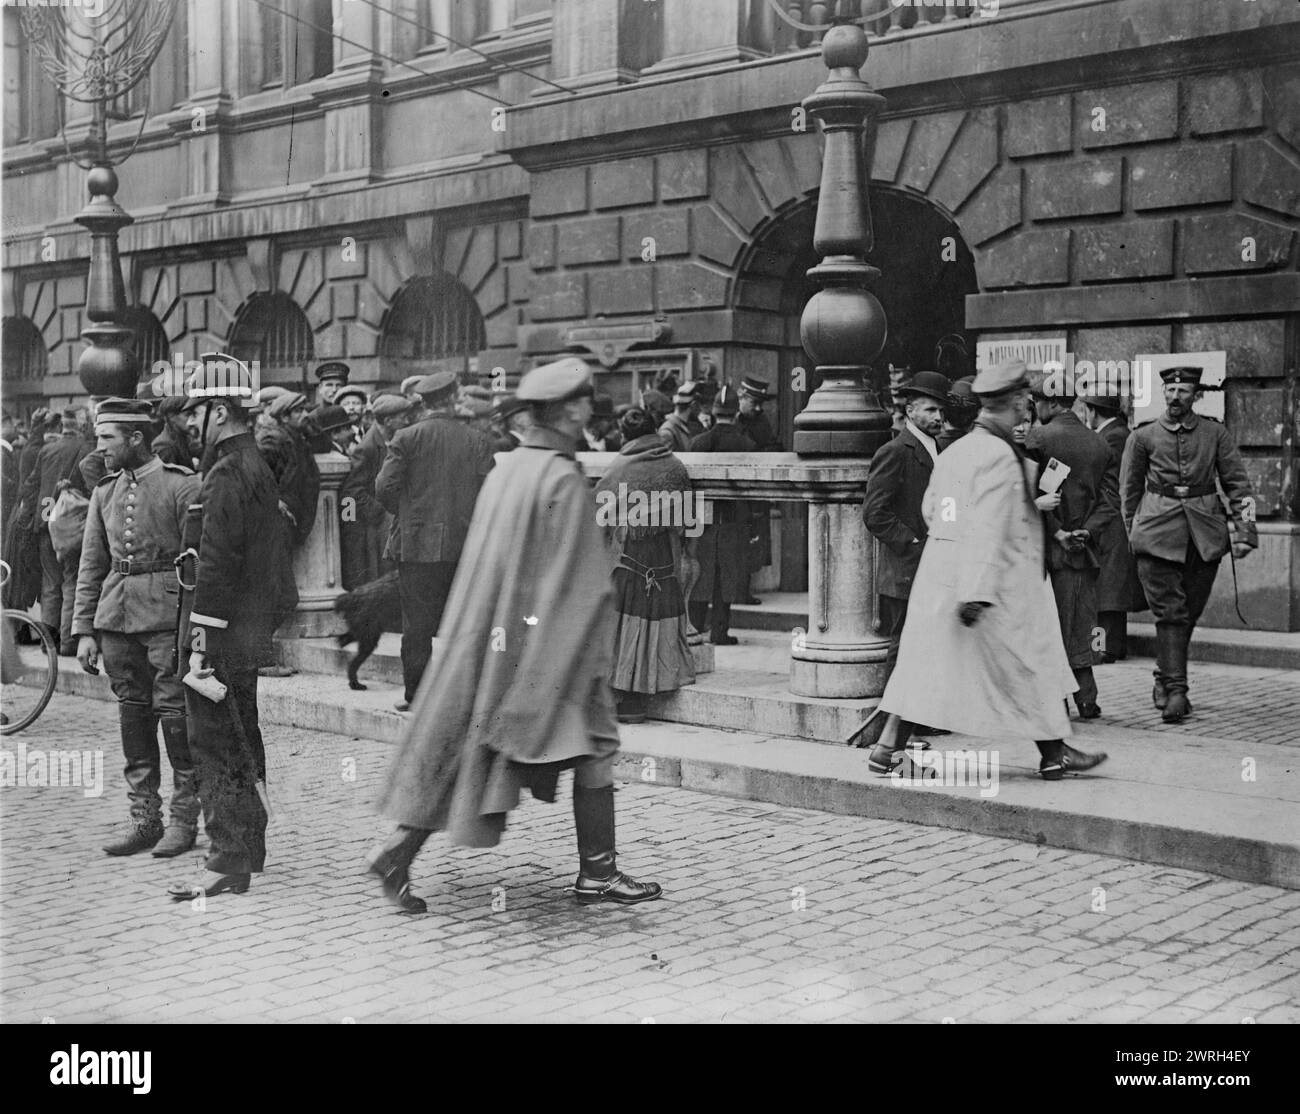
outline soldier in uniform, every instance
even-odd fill
[[[259,452],[251,432],[252,377],[245,365],[229,358],[204,355],[201,368],[187,384],[186,414],[195,443],[212,449],[196,506],[187,522],[187,543],[198,533],[197,556],[187,549],[181,563],[182,588],[194,587],[188,615],[182,612],[181,650],[196,681],[215,680],[225,687],[224,697],[216,701],[188,686],[186,693],[190,745],[210,848],[204,876],[195,883],[181,882],[168,889],[173,899],[247,890],[251,874],[264,870],[267,815],[259,788],[265,777],[265,755],[257,708],[258,668],[272,660],[272,634],[298,600],[290,567],[289,526],[280,512],[276,482]]]
[[[398,563],[403,627],[401,646],[404,694],[398,710],[408,709],[429,660],[482,481],[494,464],[491,442],[485,434],[453,419],[458,384],[454,372],[446,371],[425,377],[416,385],[425,403],[424,418],[393,435],[374,488],[379,502],[397,518],[385,555]]]
[[[1119,471],[1130,430],[1122,411],[1120,398],[1116,395],[1094,392],[1080,395],[1077,400],[1086,424],[1103,439],[1111,453],[1109,468],[1114,478],[1107,483],[1115,489],[1116,513],[1097,541],[1101,566],[1098,582],[1098,624],[1103,632],[1104,641],[1101,659],[1103,664],[1127,659],[1127,612],[1145,610],[1147,606],[1138,577],[1119,503]]]
[[[1192,712],[1188,699],[1187,648],[1196,624],[1210,596],[1221,559],[1230,549],[1235,560],[1245,557],[1257,544],[1254,497],[1240,453],[1221,423],[1196,415],[1191,407],[1202,390],[1200,367],[1175,367],[1162,372],[1166,414],[1139,427],[1128,440],[1122,461],[1121,482],[1123,515],[1142,586],[1157,623],[1157,661],[1153,699],[1165,722],[1179,722]],[[1216,476],[1230,504],[1235,537],[1230,536],[1228,523],[1215,484]]]
[[[735,645],[739,640],[729,633],[731,604],[742,599],[748,583],[747,553],[752,521],[752,504],[744,499],[715,502],[712,523],[705,527],[697,543],[697,553],[701,567],[700,576],[692,590],[688,608],[691,624],[698,631],[703,632],[708,618],[710,642],[716,645]],[[736,423],[738,404],[735,393],[725,386],[716,397],[712,407],[714,426],[691,441],[690,452],[754,452],[754,445]]]
[[[1093,667],[1096,655],[1094,630],[1097,623],[1097,583],[1100,569],[1099,542],[1118,513],[1118,492],[1107,446],[1085,428],[1061,395],[1051,394],[1044,372],[1029,372],[1031,396],[1039,422],[1026,433],[1025,454],[1044,468],[1054,459],[1071,469],[1059,488],[1060,503],[1044,513],[1048,566],[1065,649],[1078,686],[1074,697],[1081,719],[1093,719],[1101,715]]]
[[[152,848],[154,857],[174,857],[194,847],[199,806],[187,734],[184,688],[177,669],[175,638],[179,601],[174,562],[181,551],[186,511],[199,493],[200,481],[190,468],[162,461],[151,452],[152,417],[146,400],[108,399],[99,406],[94,426],[109,472],[91,492],[79,569],[73,623],[79,663],[86,673],[97,673],[100,654],[118,703],[120,732],[130,804],[130,824],[103,848],[109,855],[130,855]],[[161,813],[158,731],[160,725],[174,781],[169,821],[164,832]]]

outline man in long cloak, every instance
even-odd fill
[[[574,769],[574,812],[581,869],[574,890],[579,903],[634,903],[660,897],[660,885],[637,882],[617,870],[614,847],[613,765],[619,742],[610,677],[616,616],[612,605],[611,560],[598,525],[594,497],[574,457],[592,408],[593,383],[590,370],[580,359],[568,358],[526,373],[516,394],[532,406],[534,424],[517,450],[501,456],[481,488],[435,650],[442,660],[429,664],[413,702],[410,721],[380,797],[379,810],[398,827],[368,858],[389,899],[404,913],[426,912],[426,902],[410,893],[408,866],[433,830],[446,830],[453,844],[475,847],[495,847],[525,787],[539,800],[554,801],[559,772]]]

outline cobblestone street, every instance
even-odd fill
[[[267,729],[269,780],[278,815],[270,830],[268,869],[245,895],[212,897],[203,910],[166,900],[166,884],[201,869],[201,850],[177,861],[107,858],[99,846],[126,812],[113,705],[60,694],[33,730],[4,740],[5,748],[105,748],[105,786],[99,799],[72,787],[3,789],[3,966],[0,995],[4,1021],[568,1021],[938,1021],[1300,1022],[1300,893],[1127,861],[918,826],[801,811],[640,784],[624,785],[618,795],[621,866],[665,886],[664,900],[634,908],[578,908],[566,890],[577,871],[567,785],[554,807],[528,801],[497,850],[450,849],[436,836],[415,865],[414,886],[431,904],[428,916],[395,915],[364,871],[363,856],[384,827],[371,808],[389,746],[273,726]]]

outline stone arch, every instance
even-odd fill
[[[125,308],[121,323],[132,330],[134,350],[139,363],[139,383],[148,383],[156,373],[153,369],[156,363],[170,364],[172,360],[168,336],[160,320],[151,310],[140,304]]]
[[[381,381],[398,382],[409,375],[426,374],[435,369],[452,370],[465,379],[477,370],[478,356],[487,344],[483,316],[473,295],[467,286],[450,275],[444,273],[412,277],[397,292],[381,324],[379,353]]]
[[[314,332],[306,313],[287,293],[277,292],[253,294],[238,310],[224,350],[231,355],[250,364],[256,361],[260,375],[254,374],[255,381],[269,385],[282,385],[308,393],[310,364],[315,360]]]

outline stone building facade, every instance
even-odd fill
[[[277,34],[254,3],[190,3],[161,96],[173,106],[148,118],[117,197],[137,219],[121,236],[127,287],[145,352],[192,356],[214,347],[260,361],[264,381],[308,384],[319,360],[346,358],[363,385],[388,385],[430,363],[509,382],[526,366],[569,350],[589,353],[620,401],[665,369],[732,380],[754,374],[772,383],[784,442],[817,379],[798,339],[821,166],[821,139],[798,105],[827,75],[811,34],[788,30],[765,0],[403,0],[380,4],[305,0]],[[1258,494],[1262,550],[1239,568],[1243,610],[1255,628],[1300,630],[1300,532],[1297,528],[1297,351],[1300,341],[1300,10],[1286,0],[1004,0],[994,5],[862,3],[876,33],[864,75],[888,101],[870,157],[877,285],[892,330],[880,366],[932,367],[939,339],[1062,338],[1077,361],[1131,361],[1137,353],[1227,351],[1226,422],[1243,449]],[[6,108],[4,268],[5,394],[19,404],[76,397],[88,237],[71,219],[83,201],[84,175],[64,157],[62,142]],[[782,533],[783,587],[802,588],[803,536],[795,513]],[[1229,581],[1206,620],[1235,626]],[[333,18],[332,59],[309,40]],[[780,7],[810,21],[827,5],[793,2]],[[137,119],[114,129],[121,148],[141,125]],[[67,132],[74,145],[87,124],[72,111]]]

